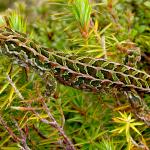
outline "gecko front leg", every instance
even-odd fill
[[[48,97],[46,96],[51,96],[55,93],[57,85],[56,79],[54,77],[51,72],[45,71],[47,72],[44,72],[42,76],[46,87],[46,89],[44,93],[45,96]]]

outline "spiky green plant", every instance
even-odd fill
[[[132,118],[131,114],[131,112],[128,116],[127,113],[124,112],[124,113],[119,112],[119,113],[121,117],[117,117],[113,118],[114,122],[118,123],[119,125],[120,123],[120,127],[118,127],[115,129],[111,131],[114,132],[121,134],[124,133],[126,137],[126,140],[128,144],[128,150],[130,150],[134,143],[133,144],[133,140],[131,134],[131,130],[135,131],[137,134],[141,136],[142,135],[138,129],[137,130],[136,126],[140,126],[144,124],[142,122],[138,122],[134,119]]]
[[[105,36],[103,43],[106,47],[108,58],[114,61],[120,61],[121,55],[116,47],[116,43],[120,43],[123,41],[133,40],[141,49],[143,58],[140,64],[140,68],[149,72],[149,47],[150,43],[149,36],[149,12],[148,1],[144,0],[137,1],[133,0],[124,1],[120,0],[114,1],[111,0],[107,2],[106,0],[100,1],[96,0],[92,0],[95,6],[91,9],[91,3],[84,0],[48,0],[49,2],[41,0],[36,1],[34,0],[25,0],[19,1],[14,5],[14,1],[6,0],[0,2],[0,7],[7,3],[15,9],[16,14],[27,17],[28,19],[27,24],[29,25],[28,29],[24,29],[22,21],[18,18],[25,18],[23,17],[16,17],[16,15],[11,15],[14,19],[8,19],[12,22],[11,28],[18,31],[24,32],[26,30],[33,30],[36,36],[36,40],[43,45],[61,51],[73,52],[100,58],[102,56],[101,37]],[[117,115],[111,111],[116,101],[108,93],[104,94],[94,95],[90,93],[86,93],[64,86],[58,85],[57,90],[54,96],[45,101],[51,111],[51,112],[73,142],[77,149],[86,150],[84,149],[117,150],[124,150],[129,144],[127,143],[125,129],[120,133],[116,131],[115,136],[109,131],[127,127],[127,122],[120,120],[123,123],[117,123],[115,127],[114,123],[110,120]],[[40,122],[38,117],[33,114],[31,110],[36,110],[39,112],[42,119],[47,119],[47,115],[43,110],[40,100],[40,92],[44,89],[44,85],[39,76],[30,68],[28,73],[23,69],[15,65],[10,65],[12,61],[0,54],[0,107],[1,113],[11,130],[18,135],[20,135],[15,126],[13,120],[15,118],[19,124],[20,127],[30,140],[26,141],[31,149],[63,149],[62,144],[63,142],[57,130]],[[18,145],[20,145],[12,140],[10,134],[5,130],[4,126],[0,125],[0,149],[19,149]],[[129,132],[133,139],[136,141],[142,138],[142,143],[146,142],[148,147],[150,145],[150,141],[149,137],[150,133],[150,129],[142,126],[136,127],[141,135],[134,131],[131,127]],[[25,100],[20,100],[14,89],[8,81],[5,75],[9,75],[18,90],[25,98]],[[71,5],[74,18],[68,8],[67,1]],[[21,3],[25,6],[22,11],[18,11]],[[90,20],[91,16],[94,25],[90,29]],[[146,99],[149,104],[150,96],[146,94]],[[8,13],[2,12],[5,16],[10,17]],[[27,104],[32,104],[32,108],[29,108]],[[85,41],[88,37],[88,43],[86,46]],[[117,103],[120,99],[120,96],[117,97]],[[6,23],[1,19],[1,24]],[[128,7],[130,11],[126,11]],[[16,26],[16,20],[18,23]],[[136,121],[130,123],[136,123]]]
[[[16,11],[12,11],[9,13],[9,17],[6,17],[6,18],[8,22],[7,22],[9,27],[14,30],[19,32],[26,33],[27,31],[27,25],[25,17],[18,12]]]
[[[82,35],[86,37],[88,36],[88,32],[90,24],[90,20],[91,10],[92,10],[91,5],[90,6],[89,0],[74,0],[72,7],[72,11],[76,20],[78,23],[79,24]]]

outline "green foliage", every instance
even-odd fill
[[[89,27],[90,23],[91,9],[91,5],[90,5],[88,0],[81,0],[83,1],[79,0],[75,0],[73,3],[72,7],[72,11],[75,17],[75,18],[77,21],[81,29],[82,30],[84,31],[81,31],[86,33],[84,34],[87,34]]]
[[[10,14],[8,18],[8,24],[10,25],[7,25],[11,27],[10,28],[14,30],[19,32],[26,33],[27,29],[27,27],[25,19],[20,13],[16,11],[12,11],[11,13],[10,11]]]
[[[114,146],[113,141],[103,140],[102,141],[100,144],[99,148],[102,150],[116,150],[116,146]]]
[[[114,122],[115,122],[121,125],[122,126],[115,128],[117,129],[112,130],[112,132],[117,132],[119,134],[124,133],[126,136],[126,140],[128,143],[128,150],[130,150],[132,146],[132,137],[130,131],[131,133],[131,129],[135,131],[137,134],[141,135],[140,131],[134,126],[140,126],[144,124],[141,122],[136,122],[134,118],[133,120],[130,113],[128,116],[125,112],[123,113],[119,112],[121,117],[119,117],[113,118]]]
[[[40,1],[32,0],[24,0],[23,2],[18,0],[17,3],[11,2],[12,9],[11,12],[2,12],[8,19],[7,25],[13,29],[25,33],[33,33],[33,38],[41,44],[57,51],[62,51],[68,53],[77,53],[84,56],[89,56],[97,58],[107,55],[107,59],[119,62],[127,55],[123,50],[128,48],[128,41],[134,42],[137,46],[141,48],[142,60],[138,65],[141,70],[145,70],[150,73],[149,63],[150,49],[150,40],[149,23],[150,17],[149,2],[145,0],[136,1],[134,0],[99,1],[93,0],[92,4],[87,0],[75,0],[71,1],[58,0]],[[58,84],[57,90],[54,96],[44,99],[50,111],[58,123],[64,130],[66,134],[71,140],[77,149],[88,149],[113,150],[138,149],[143,148],[133,145],[135,141],[142,144],[145,149],[150,146],[150,138],[149,140],[150,131],[147,127],[131,117],[131,114],[125,113],[120,113],[120,117],[118,117],[118,111],[114,111],[121,107],[124,111],[128,110],[127,100],[121,94],[115,98],[110,94],[102,92],[97,95],[80,91]],[[43,107],[41,100],[42,94],[46,89],[45,83],[39,75],[33,70],[28,68],[24,69],[15,64],[7,57],[0,54],[0,113],[12,131],[20,137],[20,132],[18,131],[14,120],[18,122],[19,126],[27,136],[27,143],[30,148],[39,150],[50,149],[63,149],[63,142],[58,130],[40,121],[41,120],[32,111],[37,111],[42,119],[48,119],[48,115]],[[18,142],[14,141],[1,123],[0,130],[0,149],[19,149],[22,145]],[[22,100],[8,80],[9,75],[19,92],[25,98]],[[9,2],[0,2],[1,11],[10,7]],[[146,94],[145,99],[149,104],[150,96]],[[0,26],[5,23],[4,19],[0,18]],[[117,107],[121,102],[125,105]],[[20,12],[21,7],[25,8]]]
[[[0,26],[4,25],[5,23],[5,22],[2,16],[0,16]]]

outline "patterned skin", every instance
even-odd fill
[[[146,73],[135,68],[129,67],[129,66],[113,62],[103,59],[97,59],[89,57],[81,57],[74,55],[68,55],[61,52],[51,50],[47,48],[42,47],[32,40],[31,40],[25,35],[21,33],[16,32],[8,28],[4,27],[0,29],[0,51],[5,54],[11,57],[15,57],[20,65],[25,66],[27,65],[37,70],[40,74],[44,74],[47,72],[51,73],[57,81],[65,85],[70,86],[74,88],[91,92],[98,93],[102,91],[102,90],[106,90],[114,88],[118,89],[120,91],[124,91],[128,95],[129,99],[140,99],[139,105],[142,109],[142,115],[138,113],[137,117],[143,120],[143,121],[148,122],[150,118],[147,116],[147,111],[144,113],[145,108],[145,104],[141,104],[141,100],[140,97],[141,93],[147,94],[146,93],[150,94],[150,76]],[[135,100],[131,100],[132,107],[133,105],[136,109],[140,107],[135,104]],[[145,114],[146,114],[145,118],[143,114]]]

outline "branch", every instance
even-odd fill
[[[48,119],[45,119],[41,118],[39,114],[35,111],[33,109],[33,111],[35,114],[40,120],[40,121],[53,127],[59,131],[60,135],[64,138],[63,142],[66,146],[66,150],[75,150],[75,148],[71,141],[70,140],[65,133],[63,129],[57,122],[49,110],[46,104],[43,99],[42,97],[41,99],[44,109],[48,115],[48,116],[52,122],[47,120]]]

